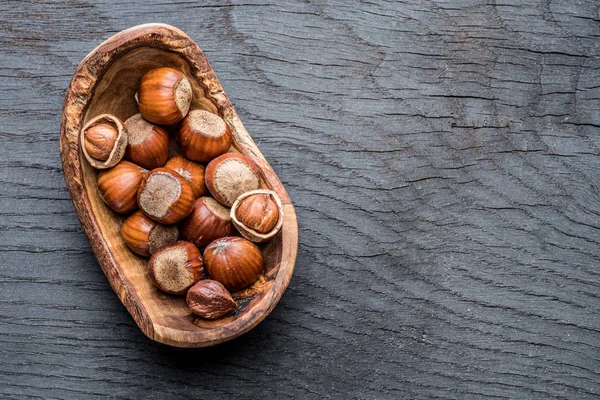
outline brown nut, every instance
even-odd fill
[[[183,238],[196,244],[199,248],[203,248],[211,242],[219,238],[232,235],[234,230],[231,222],[229,210],[210,197],[201,197],[196,200],[194,204],[194,209],[190,215],[184,221],[181,228],[181,233]]]
[[[204,166],[189,160],[179,154],[169,159],[164,166],[166,168],[172,169],[188,181],[191,185],[196,198],[204,196],[208,193],[205,183],[204,177],[205,175],[205,170]]]
[[[119,118],[109,114],[102,114],[89,121],[83,128],[80,135],[80,139],[83,153],[85,157],[92,166],[98,169],[107,169],[113,167],[122,160],[126,149],[128,135],[123,123]]]
[[[230,207],[241,194],[249,191],[259,189],[261,178],[259,169],[248,157],[235,153],[226,153],[212,160],[207,166],[205,173],[205,180],[207,188],[215,199],[225,206]]]
[[[117,130],[112,125],[104,123],[102,123],[89,128],[85,132],[85,138],[84,142],[85,148],[91,157],[99,161],[106,161],[115,145],[118,134]]]
[[[135,253],[139,255],[148,257],[152,254],[159,248],[171,243],[177,241],[179,233],[177,226],[173,225],[162,225],[147,217],[142,211],[138,210],[127,218],[124,222],[121,228],[121,234],[124,241],[129,248]]]
[[[97,182],[100,195],[106,204],[115,212],[125,214],[137,209],[137,197],[138,189],[144,177],[148,171],[131,162],[126,161],[122,161],[112,168],[107,170],[103,170],[98,173]]]
[[[189,182],[180,175],[174,171],[166,168],[158,168],[149,172],[143,180],[139,189],[137,199],[139,207],[147,216],[156,221],[163,224],[173,224],[178,222],[185,218],[192,212],[194,204],[194,196],[192,188]]]
[[[138,109],[142,116],[147,120],[153,123],[161,125],[172,125],[177,123],[185,117],[189,109],[192,97],[192,88],[190,82],[182,72],[172,68],[165,67],[151,70],[141,77],[138,93]]]
[[[229,127],[225,121],[219,116],[210,112],[202,110],[191,110],[181,123],[177,135],[177,140],[179,144],[183,155],[188,159],[203,162],[207,162],[222,154],[226,153],[230,147],[232,142],[232,135]]]
[[[259,248],[253,243],[241,237],[225,237],[211,242],[206,248],[204,252],[204,259],[208,273],[210,278],[220,282],[231,292],[237,291],[250,285],[256,281],[260,276],[263,270],[263,257]]]
[[[148,263],[148,274],[154,285],[164,292],[173,294],[182,295],[201,278],[204,271],[202,257],[200,251],[190,242],[179,241],[162,247],[155,251]]]
[[[245,238],[257,243],[263,242],[272,238],[280,231],[283,225],[283,207],[280,198],[276,193],[270,190],[260,189],[244,193],[236,199],[231,209],[230,216],[233,224],[241,234]]]
[[[196,315],[206,319],[217,319],[230,313],[237,308],[237,304],[233,299],[231,295],[221,283],[213,280],[206,279],[199,281],[187,291],[186,302],[189,309]]]
[[[127,129],[128,137],[128,144],[126,149],[125,158],[147,169],[152,169],[161,167],[166,163],[169,153],[169,135],[165,129],[150,123],[143,119],[141,114],[138,113],[126,120],[125,125]]]

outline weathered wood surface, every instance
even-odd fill
[[[0,397],[15,398],[142,398],[403,398],[597,398],[600,394],[600,14],[598,1],[358,1],[284,2],[267,1],[195,2],[76,0],[64,2],[1,1],[0,84],[0,213]],[[286,187],[297,209],[300,237],[298,259],[290,287],[273,313],[249,334],[221,346],[200,350],[175,350],[146,340],[108,285],[81,230],[63,180],[58,149],[58,133],[63,95],[76,65],[98,43],[124,28],[152,20],[169,23],[183,29],[203,48],[244,123]]]

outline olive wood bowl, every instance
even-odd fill
[[[113,36],[94,49],[77,67],[65,97],[61,123],[60,147],[64,176],[78,217],[99,264],[115,292],[144,334],[154,341],[178,347],[204,347],[224,342],[251,330],[271,312],[288,286],[293,272],[297,251],[297,221],[292,203],[280,181],[244,127],[201,49],[184,32],[166,24],[145,24],[128,29]],[[187,308],[184,298],[165,294],[154,287],[147,276],[147,259],[137,256],[127,248],[120,235],[120,229],[125,216],[114,213],[103,203],[97,188],[97,172],[84,157],[78,140],[81,129],[87,121],[100,114],[110,113],[124,120],[137,112],[135,96],[140,78],[147,70],[166,66],[173,67],[184,72],[192,84],[194,97],[190,109],[203,109],[220,115],[230,126],[234,139],[231,151],[242,153],[252,159],[262,171],[262,186],[278,193],[283,204],[285,218],[281,232],[269,242],[260,246],[266,263],[262,277],[251,286],[233,294],[240,307],[233,313],[215,321],[196,318]],[[174,143],[171,149],[172,154],[179,153]]]

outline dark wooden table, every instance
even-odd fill
[[[340,399],[461,398],[595,399],[600,395],[600,20],[598,1],[543,0],[537,1],[455,0],[254,2],[82,1],[0,1],[0,229],[0,398],[233,398],[327,398]],[[207,349],[179,350],[154,343],[144,337],[108,285],[81,230],[62,176],[58,146],[60,113],[65,90],[77,63],[99,43],[122,29],[145,22],[167,22],[184,30],[203,48],[247,128],[288,189],[297,209],[300,236],[297,266],[290,287],[273,313],[253,331],[230,343]]]

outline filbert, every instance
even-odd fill
[[[143,119],[142,115],[138,113],[126,120],[125,125],[127,129],[128,137],[128,144],[126,149],[125,158],[147,169],[151,169],[161,167],[166,163],[169,153],[169,136],[167,132],[164,128],[154,125]]]
[[[225,121],[219,116],[210,112],[202,110],[192,110],[183,120],[180,125],[177,135],[177,140],[180,146],[182,154],[188,159],[203,162],[207,162],[228,151],[232,142],[232,135],[229,127]]]
[[[147,217],[142,211],[138,210],[127,218],[124,222],[121,228],[121,236],[128,247],[135,253],[139,255],[148,257],[152,254],[159,248],[171,243],[177,241],[179,233],[177,226],[173,225],[162,225]]]
[[[102,114],[92,119],[83,127],[80,137],[82,148],[82,152],[90,164],[97,169],[107,169],[112,167],[122,160],[126,149],[128,135],[123,123],[119,118],[109,114]]]
[[[204,271],[202,257],[200,252],[191,242],[180,241],[162,247],[155,251],[148,263],[148,275],[156,287],[167,293],[182,295],[201,278]]]
[[[225,237],[214,241],[209,244],[204,251],[204,261],[210,278],[220,282],[231,292],[237,291],[250,285],[256,281],[260,276],[263,270],[264,263],[262,254],[258,246],[244,238],[238,237]]]
[[[226,153],[214,159],[207,165],[205,173],[205,180],[207,188],[215,199],[223,205],[230,207],[237,198],[242,194],[248,191],[255,190],[260,187],[261,177],[258,167],[247,157],[243,155],[235,153]]]
[[[172,68],[165,67],[151,70],[142,76],[139,86],[138,95],[138,105],[139,111],[145,119],[153,123],[161,125],[174,125],[183,119],[188,112],[192,97],[192,89],[191,84],[183,72],[177,70]]]
[[[163,167],[173,170],[179,174],[191,184],[194,194],[196,198],[206,195],[208,191],[205,184],[205,170],[204,166],[189,160],[179,154],[170,158]]]
[[[190,183],[174,171],[166,168],[156,168],[148,173],[141,183],[138,193],[137,201],[140,208],[147,216],[156,221],[163,224],[173,224],[178,222],[185,218],[192,212],[194,203],[194,195]]]
[[[268,190],[261,189],[247,192],[238,197],[232,206],[230,215],[232,222],[244,238],[257,243],[263,242],[272,238],[280,231],[283,225],[283,207],[279,197],[274,191]]]
[[[182,237],[187,240],[196,244],[199,248],[203,248],[211,242],[219,238],[232,235],[234,230],[231,221],[229,210],[210,197],[202,197],[195,200],[193,212],[185,219],[182,225],[181,230]]]
[[[136,209],[138,204],[136,202],[138,190],[143,179],[148,171],[133,163],[126,161],[122,161],[110,169],[100,171],[97,178],[97,182],[100,195],[104,202],[113,210],[118,213],[126,214]]]
[[[232,312],[237,308],[237,304],[227,290],[220,282],[208,279],[198,281],[188,291],[186,297],[186,303],[191,312],[196,315],[206,319],[218,319]]]

